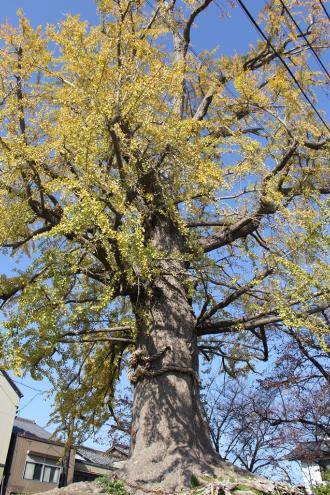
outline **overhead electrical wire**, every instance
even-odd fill
[[[32,403],[38,396],[43,394],[47,392],[44,390],[38,389],[25,384],[25,383],[13,379],[13,381],[17,384],[21,386],[23,386],[33,391],[37,392],[29,401],[18,409],[17,414],[18,414]]]
[[[38,396],[43,394],[47,392],[46,391],[35,388],[25,384],[25,383],[16,380],[12,380],[16,383],[27,388],[36,392],[37,392],[29,401],[18,409],[17,414],[18,414],[32,403]]]
[[[322,0],[319,0],[319,2],[323,9],[326,15],[330,22],[330,16]]]
[[[34,391],[42,393],[46,392],[46,391],[39,389],[35,388],[25,384],[25,383],[18,381],[14,379],[11,380],[13,381],[17,384],[25,387]]]
[[[326,128],[330,133],[330,129],[326,122],[316,107],[311,99],[305,91],[286,62],[280,54],[273,45],[269,39],[258,24],[250,12],[242,1],[243,0],[237,0],[237,1],[245,13],[258,31],[262,36],[279,59],[286,69],[296,84],[298,88],[315,113]],[[199,58],[198,54],[189,44],[188,49],[198,60]],[[146,0],[146,2],[152,9],[154,6],[150,0]],[[136,100],[135,103],[143,96],[144,92],[145,91],[141,91],[141,93]],[[160,13],[160,17],[162,17],[168,25],[166,18]],[[178,35],[182,41],[185,41],[179,32]],[[216,0],[214,0],[215,5],[219,8],[220,7]],[[234,96],[230,88],[227,87],[227,90]],[[322,6],[327,14],[325,8],[320,0]],[[156,73],[160,72],[161,68],[160,67]]]
[[[310,43],[308,39],[301,29],[300,27],[293,16],[290,11],[285,4],[283,0],[279,0],[284,9],[289,17],[296,27],[300,34],[304,39],[314,55],[317,60],[322,68],[325,72],[329,79],[330,81],[330,74],[329,72],[323,63],[317,52],[316,52],[314,48]]]
[[[237,0],[237,1],[251,22],[265,40],[270,48],[271,48],[286,69],[295,83],[302,94],[320,120],[330,133],[330,129],[326,122],[316,107],[313,102],[299,82],[296,77],[287,63],[271,42],[267,35],[264,32],[255,19],[242,0]]]
[[[17,410],[17,414],[20,414],[22,410],[23,411],[26,408],[40,395],[42,395],[43,392],[39,392],[37,393],[24,405]]]

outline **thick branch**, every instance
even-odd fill
[[[226,245],[230,244],[240,238],[244,238],[257,230],[263,217],[269,214],[274,214],[276,211],[276,206],[271,202],[267,202],[267,185],[269,181],[286,167],[295,153],[298,145],[295,140],[278,164],[276,166],[264,179],[262,187],[263,193],[261,196],[259,206],[254,214],[243,219],[230,226],[223,231],[216,235],[209,236],[208,238],[202,238],[200,242],[204,247],[204,252],[207,253]]]
[[[201,120],[205,117],[212,102],[214,94],[214,91],[211,91],[206,94],[201,102],[198,107],[193,117],[193,119],[200,121]]]
[[[185,43],[184,51],[186,55],[189,48],[190,41],[191,31],[192,26],[195,20],[200,13],[205,10],[212,1],[213,0],[204,0],[191,14],[187,22],[183,32],[183,36]]]
[[[105,329],[98,329],[87,331],[88,330],[74,331],[68,331],[61,335],[61,339],[63,337],[80,336],[85,335],[90,335],[106,333],[110,333],[119,332],[124,331],[122,332],[130,331],[132,330],[131,326],[122,326],[112,327]]]
[[[47,269],[48,268],[44,268],[30,277],[28,280],[23,280],[19,283],[15,284],[7,290],[2,290],[2,292],[0,292],[0,300],[2,300],[2,303],[0,305],[0,310],[5,304],[5,303],[18,293],[21,291],[23,291],[25,287],[31,283],[32,283],[38,278],[43,275],[43,274]],[[18,279],[22,277],[17,277]]]
[[[329,384],[330,384],[330,373],[327,372],[318,360],[313,357],[307,350],[303,344],[302,340],[300,338],[296,332],[295,333],[293,329],[290,329],[289,332],[290,334],[297,343],[300,351],[320,372]]]
[[[36,237],[37,235],[50,231],[53,227],[52,223],[51,225],[46,225],[37,229],[29,234],[26,238],[15,242],[3,244],[2,248],[3,247],[16,249],[27,243],[29,241]]]
[[[217,320],[208,322],[204,322],[197,326],[197,331],[199,336],[215,334],[230,333],[235,333],[241,329],[244,330],[254,330],[260,327],[282,322],[283,318],[274,312],[275,314],[263,316],[257,316],[248,318],[246,317],[240,319],[224,320]],[[310,309],[307,311],[297,313],[297,317],[301,318],[309,316],[313,314],[320,313],[330,307],[329,304],[324,304]]]

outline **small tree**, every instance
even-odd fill
[[[206,409],[210,427],[211,437],[217,450],[223,459],[229,461],[250,472],[269,476],[292,482],[287,463],[284,462],[285,456],[294,448],[294,442],[288,430],[284,425],[266,421],[263,415],[263,411],[277,407],[277,397],[276,392],[267,392],[254,381],[227,379],[222,386],[218,386],[213,383],[211,387],[207,388]]]
[[[250,471],[287,480],[296,478],[286,460],[292,450],[307,458],[306,443],[327,442],[330,432],[330,391],[329,386],[330,374],[328,352],[329,338],[325,337],[326,346],[322,349],[311,335],[303,331],[298,338],[292,338],[292,329],[281,334],[275,333],[269,342],[273,349],[272,362],[262,373],[255,374],[250,373],[248,378],[226,376],[222,378],[212,377],[203,389],[205,405],[209,422],[212,439],[216,449],[223,458],[231,461]],[[313,451],[309,453],[313,461]]]
[[[2,366],[31,371],[35,379],[47,375],[57,391],[62,411],[74,408],[75,416],[98,428],[109,417],[116,384],[126,364],[135,387],[131,436],[132,450],[126,469],[128,478],[177,489],[190,484],[191,474],[210,471],[217,462],[199,400],[198,355],[219,356],[225,369],[250,366],[254,359],[268,360],[268,334],[271,328],[294,328],[297,335],[305,328],[322,344],[327,326],[322,312],[329,306],[325,248],[326,194],[330,191],[326,172],[328,131],[309,104],[317,98],[313,87],[325,84],[321,75],[308,67],[308,41],[320,54],[326,42],[326,17],[319,1],[286,0],[297,21],[308,24],[302,37],[278,0],[270,1],[258,17],[268,41],[261,40],[244,55],[217,56],[212,52],[195,57],[190,50],[192,30],[199,15],[216,4],[211,1],[160,1],[150,10],[149,1],[99,0],[100,25],[93,27],[71,15],[58,26],[34,30],[21,12],[18,29],[5,24],[1,29],[0,146],[0,242],[3,253],[22,260],[16,275],[1,277],[0,294],[5,321],[1,342]],[[292,82],[288,66],[299,86]]]
[[[292,328],[282,332],[282,337],[273,341],[275,358],[273,368],[267,371],[267,375],[260,383],[265,391],[276,393],[280,400],[280,407],[264,409],[262,413],[264,420],[279,425],[287,425],[292,440],[297,442],[322,440],[330,434],[330,370],[329,353],[330,339],[329,335],[325,335],[322,343],[311,333],[303,329],[297,334]]]

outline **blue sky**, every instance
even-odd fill
[[[247,19],[244,14],[239,8],[231,9],[231,14],[230,18],[224,18],[223,14],[226,10],[227,0],[220,0],[208,9],[208,11],[199,18],[193,39],[193,47],[198,51],[203,49],[212,48],[219,45],[222,53],[231,53],[244,51],[249,43],[256,39],[256,34],[253,27],[249,24]],[[92,23],[96,23],[98,19],[94,2],[93,0],[59,0],[55,1],[33,0],[6,0],[1,3],[0,23],[6,20],[13,25],[17,22],[16,10],[21,7],[28,18],[29,18],[33,26],[44,25],[47,23],[56,23],[64,19],[67,13],[76,14],[80,14],[81,19],[87,20]],[[264,0],[248,0],[249,7],[254,14],[264,5]]]
[[[230,54],[237,52],[242,53],[248,48],[249,44],[255,42],[257,35],[255,30],[239,7],[230,11],[232,16],[224,18],[220,9],[215,4],[198,20],[198,28],[194,32],[192,39],[193,48],[197,51],[218,47],[221,53]],[[93,24],[97,22],[97,16],[93,0],[59,0],[55,1],[35,0],[3,0],[1,4],[0,23],[7,21],[13,24],[17,23],[16,10],[21,7],[34,26],[47,23],[56,23],[64,19],[66,13],[80,14],[81,18],[89,21]],[[47,391],[47,382],[35,382],[29,377],[15,378],[24,396],[21,400],[20,409],[20,415],[35,420],[42,426],[46,425],[49,417],[51,402],[48,396],[41,391]],[[246,4],[254,14],[264,6],[264,0],[246,0]],[[0,255],[0,273],[9,273],[13,266],[11,261]],[[228,0],[218,0],[217,4],[225,10]]]

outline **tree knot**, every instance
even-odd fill
[[[197,372],[192,368],[173,365],[168,365],[158,369],[151,369],[151,363],[165,354],[165,353],[172,348],[168,346],[161,351],[150,356],[145,349],[137,349],[131,356],[128,362],[129,371],[128,378],[132,383],[136,383],[142,377],[153,377],[172,372],[177,373],[190,374],[197,383],[199,383],[199,378]]]
[[[144,349],[138,349],[133,352],[128,362],[128,366],[129,370],[128,377],[131,382],[136,383],[139,377],[145,375],[146,371],[150,370],[151,363],[160,358],[169,350],[171,350],[171,346],[167,346],[159,352],[151,355]]]

